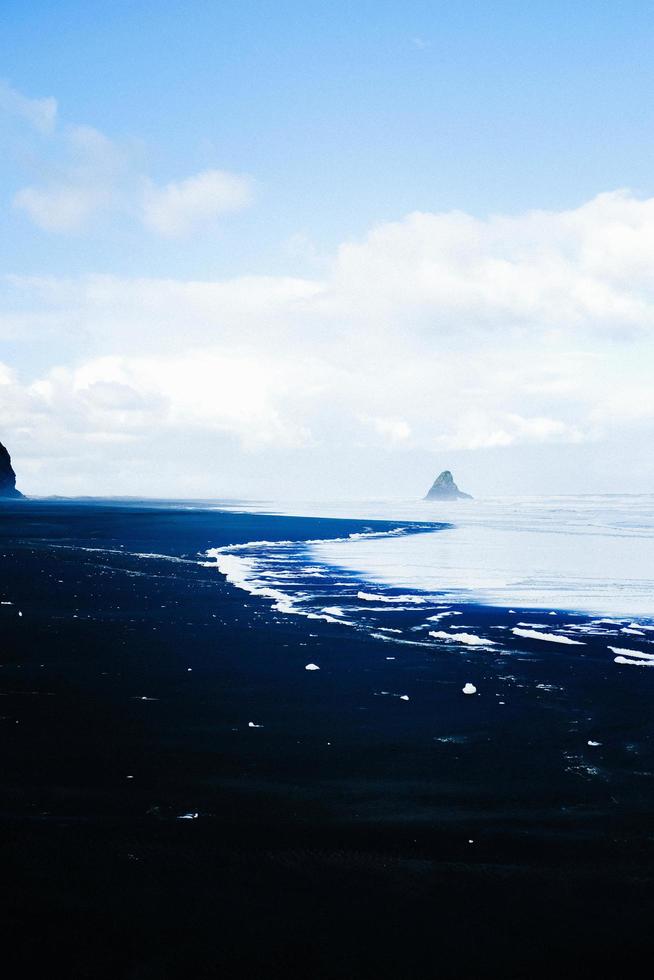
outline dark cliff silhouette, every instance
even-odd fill
[[[11,459],[9,453],[3,444],[0,442],[0,498],[12,498],[16,499],[23,498],[23,494],[16,489],[16,476],[11,463]]]

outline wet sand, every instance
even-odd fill
[[[471,679],[471,660],[408,647],[390,663],[388,646],[337,625],[272,614],[269,602],[235,589],[197,558],[205,549],[239,541],[325,538],[360,531],[363,522],[277,517],[160,507],[31,502],[3,505],[0,511],[0,588],[2,639],[0,683],[2,914],[5,965],[23,974],[45,961],[49,976],[102,978],[181,977],[470,977],[611,976],[628,974],[652,947],[652,684],[650,672],[617,671],[588,645],[582,661],[548,650],[548,675],[567,695],[536,704],[528,685],[500,709],[495,697],[466,698],[460,690],[468,679],[490,687],[490,670],[480,661]],[[473,627],[502,623],[502,612],[467,606],[464,620]],[[539,660],[519,665],[536,682]],[[599,731],[603,737],[599,756],[587,743]],[[385,689],[410,698],[378,696]]]

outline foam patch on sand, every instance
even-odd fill
[[[614,662],[623,665],[646,666],[654,666],[654,654],[646,653],[642,651],[637,651],[625,648],[609,646],[608,649],[615,654]]]
[[[581,641],[572,639],[566,636],[557,634],[540,632],[532,629],[524,629],[515,627],[510,631],[515,635],[523,638],[563,644],[570,645],[586,645]]]
[[[476,635],[462,632],[460,633],[447,633],[444,631],[431,631],[427,634],[435,639],[443,640],[447,642],[455,642],[470,646],[488,646],[495,645],[495,641],[483,638]]]

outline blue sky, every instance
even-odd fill
[[[363,493],[370,466],[387,491],[403,493],[452,457],[494,491],[505,491],[540,459],[547,489],[559,490],[559,465],[574,444],[603,490],[602,457],[627,463],[651,416],[633,408],[619,431],[604,427],[597,395],[617,365],[619,385],[646,389],[643,360],[651,355],[650,307],[635,309],[648,286],[642,267],[650,248],[648,200],[654,195],[654,6],[648,3],[460,3],[118,2],[3,3],[0,73],[6,84],[1,132],[0,360],[6,367],[4,436],[14,443],[35,491],[50,492],[69,480],[64,459],[93,459],[93,492],[156,492],[132,463],[166,424],[169,436],[189,446],[190,482],[181,486],[167,473],[162,491],[278,492],[289,489],[276,470],[293,473],[294,486],[328,454],[337,460],[330,492]],[[548,364],[548,380],[534,380],[518,404],[513,378],[491,384],[456,434],[418,367],[432,357],[435,374],[463,378],[465,358],[485,348],[530,372],[536,359]],[[183,359],[193,389],[193,357],[229,371],[271,363],[248,408],[164,397],[168,362]],[[430,287],[419,304],[425,275],[440,283],[470,274],[469,256],[484,240],[475,303]],[[589,284],[587,254],[594,240],[612,241],[616,221],[624,247],[620,284],[611,283],[607,255],[595,262]],[[388,372],[384,386],[362,398],[344,363],[371,353],[375,374]],[[426,228],[406,219],[413,211],[435,216],[466,214],[465,262],[452,271],[463,233],[459,222],[443,217]],[[487,292],[486,271],[496,261],[514,263],[515,278]],[[408,407],[415,385],[425,384],[419,405],[437,421],[423,433]],[[379,277],[398,286],[393,296],[365,307]],[[44,435],[62,440],[62,462],[44,463]],[[229,467],[206,477],[207,446],[217,449]],[[621,204],[610,198],[587,219],[589,201],[627,187]],[[152,305],[163,281],[174,284],[165,314]],[[121,467],[103,470],[96,462],[109,443]],[[34,123],[43,99],[56,100],[56,116]],[[349,487],[351,446],[366,463]],[[570,260],[551,303],[551,270]],[[498,452],[510,475],[505,485],[496,478]],[[414,283],[407,255],[416,251],[414,267],[428,270]],[[520,273],[520,247],[526,236],[529,269]],[[518,295],[527,275],[539,299]],[[495,215],[514,217],[516,225],[491,227]],[[297,382],[312,373],[316,383],[300,395]],[[397,394],[385,415],[382,396],[389,386]],[[570,357],[596,366],[569,372]],[[392,362],[379,361],[378,343],[394,354]],[[271,478],[253,484],[249,474],[263,469]],[[90,388],[103,404],[89,415]],[[185,283],[207,286],[200,299]],[[329,411],[335,397],[350,411]],[[534,210],[558,217],[533,221]],[[533,255],[549,255],[535,270]]]
[[[138,256],[148,269],[163,274],[285,270],[292,261],[280,253],[279,242],[301,230],[324,248],[363,233],[375,222],[397,218],[414,209],[438,211],[460,208],[475,214],[573,206],[599,192],[625,186],[649,196],[654,188],[654,62],[651,57],[654,9],[649,3],[305,3],[264,2],[64,3],[4,3],[0,51],[3,75],[19,90],[34,96],[55,94],[65,119],[91,124],[114,139],[138,141],[152,176],[165,182],[213,166],[251,174],[259,184],[257,211],[231,223],[217,242],[191,242],[183,255],[173,246]],[[62,256],[53,255],[48,241],[37,244],[16,218],[3,257],[31,271],[46,263],[82,272],[109,263],[115,271],[134,268],[124,247],[140,249],[129,229],[119,228]],[[3,186],[20,181],[12,161],[4,159]]]

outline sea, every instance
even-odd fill
[[[502,498],[475,501],[380,501],[314,504],[303,502],[265,505],[273,512],[398,523],[396,527],[380,532],[372,526],[343,538],[295,542],[249,542],[245,545],[212,549],[208,553],[232,584],[256,595],[268,589],[280,608],[308,615],[335,616],[374,628],[369,597],[361,604],[358,588],[353,600],[353,583],[384,588],[400,613],[403,593],[405,606],[419,605],[429,611],[433,603],[453,602],[532,610],[615,618],[627,636],[646,636],[654,620],[654,495],[615,495]],[[602,630],[611,623],[597,620]]]

